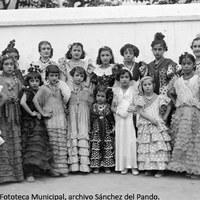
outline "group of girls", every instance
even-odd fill
[[[171,170],[177,172],[184,172],[189,178],[200,178],[200,84],[199,76],[200,37],[194,39],[191,47],[195,56],[188,53],[182,54],[179,59],[180,68],[172,59],[164,58],[164,54],[168,49],[162,33],[156,33],[151,46],[155,60],[148,64],[142,62],[136,63],[135,59],[139,54],[139,49],[131,44],[126,44],[119,50],[124,59],[124,64],[115,64],[113,53],[110,47],[105,46],[99,49],[96,62],[97,66],[84,62],[85,54],[82,43],[73,43],[69,48],[64,58],[59,59],[58,64],[51,59],[53,55],[53,49],[49,41],[41,41],[38,46],[40,57],[38,61],[32,63],[27,74],[23,75],[18,64],[19,54],[18,50],[14,47],[16,41],[12,41],[2,53],[1,59],[0,94],[0,174],[0,183],[7,182],[22,181],[25,177],[27,181],[34,182],[36,174],[49,174],[53,176],[67,176],[69,172],[99,173],[101,169],[110,174],[113,168],[123,174],[127,174],[130,168],[133,175],[138,175],[140,171],[144,171],[146,175],[154,174],[156,178],[163,176],[165,170]]]

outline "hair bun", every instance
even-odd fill
[[[15,39],[14,39],[10,41],[7,47],[8,48],[14,48],[16,40],[15,42]]]
[[[155,34],[154,39],[155,40],[163,40],[165,36],[160,32],[159,32]]]

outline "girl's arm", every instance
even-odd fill
[[[114,97],[111,105],[111,111],[116,114],[117,110],[117,104],[115,100],[114,101]]]
[[[33,99],[33,102],[36,108],[40,114],[44,117],[48,117],[48,118],[52,117],[52,113],[44,113],[39,103],[39,100],[42,94],[43,91],[44,93],[44,91],[39,89],[37,93],[35,95]]]
[[[145,112],[143,109],[140,109],[139,112],[140,116],[141,116],[152,123],[153,124],[157,126],[158,125],[158,121],[157,120],[146,113]]]
[[[8,97],[2,92],[0,92],[0,96],[1,98],[0,102],[0,106],[3,106],[8,99]]]
[[[176,100],[174,96],[171,92],[172,91],[167,91],[167,95],[171,100],[174,105],[176,105]]]
[[[163,117],[163,120],[166,121],[170,113],[172,107],[171,103],[173,102],[170,102],[167,106],[166,112],[165,113]]]
[[[21,105],[28,114],[29,112],[29,115],[33,116],[37,116],[39,120],[41,117],[40,115],[39,117],[40,114],[34,111],[32,112],[28,105],[27,106],[26,100],[27,102],[27,97],[26,93],[24,93],[21,99],[20,103]]]

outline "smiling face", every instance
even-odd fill
[[[196,57],[200,57],[200,39],[196,40],[194,40],[192,45],[192,49],[195,56]]]
[[[78,60],[80,59],[83,52],[81,46],[77,45],[74,45],[71,50],[71,55],[73,59]]]
[[[112,59],[112,56],[110,52],[108,51],[101,51],[100,55],[100,59],[103,65],[107,65],[110,64],[110,60]]]
[[[160,60],[163,56],[165,52],[165,50],[163,46],[161,45],[163,44],[157,44],[153,46],[152,51],[154,56],[156,60]]]
[[[15,67],[13,59],[11,58],[8,59],[3,62],[3,69],[4,73],[9,74],[7,75],[11,75],[12,74],[14,70],[14,65]]]

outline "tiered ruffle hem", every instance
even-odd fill
[[[167,131],[168,131],[167,127],[163,124],[165,123],[160,121],[159,126],[155,126],[150,123],[150,122],[146,120],[141,118],[139,123],[138,130],[138,151],[137,149],[138,155],[138,169],[141,170],[164,170],[166,169],[170,159],[170,153],[171,149],[170,142],[170,136],[169,136]]]
[[[63,175],[68,173],[67,154],[67,124],[63,107],[61,105],[57,104],[46,107],[45,110],[46,112],[52,111],[53,115],[50,119],[46,119],[45,121],[48,134],[49,138],[50,147],[53,154],[52,160],[51,163],[51,172],[57,174]]]
[[[174,146],[172,154],[172,158],[169,164],[168,169],[173,171],[180,172],[186,172],[190,174],[193,174],[200,175],[200,110],[194,106],[185,106],[187,105],[180,107],[177,108],[176,112],[173,116],[172,121],[172,128],[173,126],[172,134],[174,138]]]
[[[36,172],[41,169],[45,171],[50,169],[50,165],[49,164],[51,155],[49,141],[46,130],[45,125],[43,120],[38,120],[37,117],[30,117],[26,116],[28,117],[23,119],[22,130],[22,137],[23,157],[23,164],[25,173],[29,173],[33,172],[32,170],[36,171]]]

